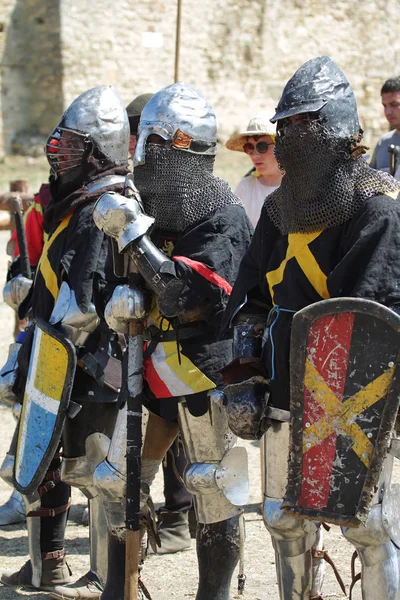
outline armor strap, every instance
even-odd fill
[[[352,579],[349,590],[349,600],[352,600],[352,595],[353,589],[356,583],[360,580],[361,580],[361,572],[360,572],[356,574],[355,571],[355,563],[357,556],[358,558],[358,554],[357,550],[355,550],[352,556],[351,561],[351,575]]]
[[[326,550],[319,550],[315,548],[312,548],[312,558],[315,558],[325,560],[332,568],[335,575],[336,579],[340,586],[343,594],[346,594],[346,591],[344,583],[336,566]],[[317,595],[317,600],[319,597]]]
[[[55,508],[45,508],[43,507],[37,510],[28,512],[26,516],[29,517],[54,517],[65,512],[70,508],[71,504],[71,499],[63,506]]]
[[[56,486],[61,480],[60,470],[58,468],[57,470],[49,471],[46,474],[41,486],[38,487],[38,492],[41,497]]]
[[[42,553],[42,560],[59,559],[64,557],[66,553],[65,554],[65,549],[61,549],[61,550],[54,551]]]
[[[142,579],[141,580],[141,576],[139,574],[138,584],[139,588],[141,591],[144,597],[148,600],[152,600],[152,599],[149,592]]]
[[[163,331],[154,325],[152,325],[144,330],[144,340],[148,341],[149,343],[144,353],[143,358],[144,361],[148,359],[154,351],[158,343],[184,340],[204,335],[209,331],[205,323],[199,323],[197,324],[190,324],[190,326],[180,325],[174,326],[177,328],[166,331]]]

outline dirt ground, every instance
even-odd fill
[[[259,510],[261,493],[260,486],[259,443],[242,443],[246,445],[249,456],[250,480],[250,493],[249,504],[245,507],[246,521],[245,562],[246,586],[243,598],[247,600],[279,600],[275,574],[275,560],[269,536],[264,526]],[[173,555],[159,556],[152,556],[147,559],[144,570],[144,580],[154,600],[186,599],[195,598],[197,585],[197,563],[193,539],[191,550]],[[71,509],[66,534],[66,547],[69,563],[76,579],[87,571],[89,564],[88,528],[81,525],[81,517],[85,504],[84,496],[78,491],[73,491],[73,505]],[[0,570],[12,568],[17,570],[28,557],[27,533],[24,523],[0,528]],[[352,547],[342,538],[338,527],[333,527],[326,535],[326,545],[331,557],[339,569],[348,590],[350,582],[350,562]],[[1,301],[0,306],[0,365],[4,364],[12,334],[14,317],[11,309]],[[9,409],[0,405],[0,461],[6,452],[14,429],[13,418]],[[27,595],[31,600],[45,600],[48,594],[40,592],[31,592],[0,587],[0,600],[14,600]],[[341,592],[331,569],[327,566],[324,593],[324,598],[345,598]],[[7,239],[7,232],[0,232],[0,282],[4,281],[6,266],[5,246]],[[156,507],[162,505],[162,479],[158,476],[152,491]],[[10,494],[10,488],[0,479],[0,503],[4,502]],[[231,590],[231,598],[238,598],[235,587],[236,575]],[[357,600],[361,597],[358,583],[353,598]],[[396,480],[400,482],[400,471],[397,463],[396,468]],[[376,600],[384,600],[377,591]]]

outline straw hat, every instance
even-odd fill
[[[246,138],[250,137],[267,135],[275,138],[276,132],[276,126],[269,121],[269,118],[265,113],[254,117],[250,120],[246,131],[240,133],[230,138],[225,144],[228,149],[243,152],[243,146],[246,142]]]

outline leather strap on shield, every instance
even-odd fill
[[[387,453],[399,406],[400,380],[398,369],[400,342],[400,316],[376,302],[359,299],[339,298],[316,303],[298,312],[293,319],[291,345],[291,429],[288,483],[283,507],[291,513],[322,521],[351,526],[357,526],[366,520],[385,457]]]
[[[38,488],[48,470],[59,443],[67,413],[71,395],[76,365],[75,347],[62,333],[40,319],[36,324],[21,416],[19,424],[18,439],[14,470],[14,484],[17,490],[26,495],[34,493]]]

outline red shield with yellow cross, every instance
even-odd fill
[[[376,302],[360,299],[340,298],[318,302],[298,312],[293,319],[291,342],[291,429],[288,485],[282,507],[291,513],[336,524],[357,526],[366,520],[382,467],[390,442],[399,406],[400,390],[399,360],[400,340],[400,316]]]

